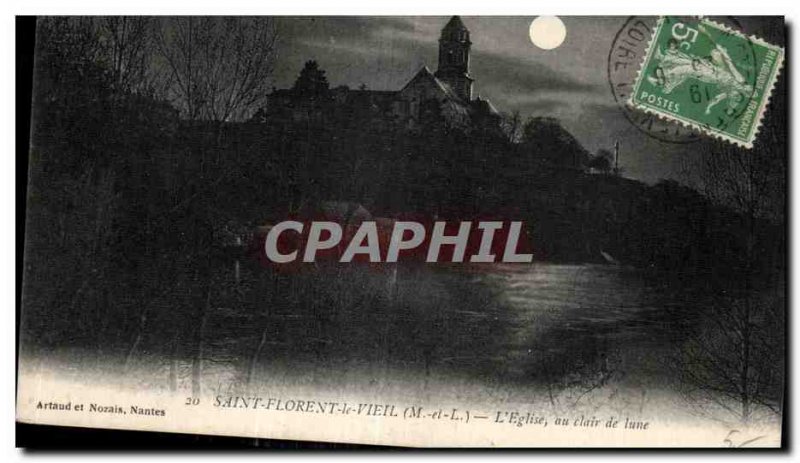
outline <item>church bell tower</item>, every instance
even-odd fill
[[[472,98],[472,86],[473,80],[469,75],[469,52],[471,44],[469,37],[469,32],[458,16],[453,16],[442,30],[439,42],[439,48],[438,67],[435,76],[452,88],[459,97],[470,102]]]

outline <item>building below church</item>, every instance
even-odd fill
[[[441,31],[437,71],[433,72],[426,66],[422,67],[402,89],[396,91],[354,90],[342,85],[328,91],[325,97],[338,106],[346,109],[362,118],[378,121],[390,120],[409,128],[419,127],[424,122],[426,115],[435,112],[440,114],[448,124],[454,127],[467,128],[474,124],[497,125],[501,116],[488,99],[472,98],[474,79],[469,75],[470,61],[470,33],[458,16],[453,16]],[[318,106],[319,91],[309,92],[295,85],[295,88],[275,90],[269,95],[265,115],[269,119],[288,122],[305,120],[313,116],[313,107]]]

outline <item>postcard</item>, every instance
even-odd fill
[[[415,16],[244,16],[74,17],[37,18],[19,345],[17,421],[36,424],[413,447],[782,447],[787,303],[787,141],[786,28],[783,17],[612,16]]]

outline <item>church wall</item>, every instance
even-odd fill
[[[427,101],[434,99],[440,102],[442,115],[449,124],[456,127],[465,127],[469,124],[470,116],[468,108],[449,97],[435,81],[433,75],[429,78],[419,77],[415,79],[405,88],[398,93],[395,102],[395,114],[409,127],[418,126],[422,104]]]
[[[446,95],[436,83],[431,79],[416,78],[409,85],[398,93],[395,102],[395,113],[410,125],[414,125],[418,123],[420,114],[420,109],[423,102],[433,99],[440,101],[446,100]]]

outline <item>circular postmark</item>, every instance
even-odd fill
[[[628,18],[615,36],[608,57],[607,72],[611,93],[620,109],[631,124],[644,133],[663,142],[683,144],[692,143],[702,139],[700,132],[675,121],[667,120],[651,113],[634,109],[629,103],[639,71],[642,65],[659,18],[634,16]],[[700,82],[685,85],[676,90],[685,92],[688,100],[695,104],[708,104],[715,96],[708,86]],[[753,93],[740,95],[741,100],[721,114],[715,125],[718,129],[726,127],[742,115]],[[733,34],[742,28],[734,18],[715,18],[712,20],[729,28],[725,33]],[[744,61],[755,62],[755,52],[748,38],[744,41],[746,50],[738,50],[738,55],[745,57]],[[746,82],[750,82],[754,79],[753,68],[745,63],[741,71]],[[702,128],[710,130],[710,124],[703,124]],[[667,18],[672,21],[680,21],[680,18]]]

